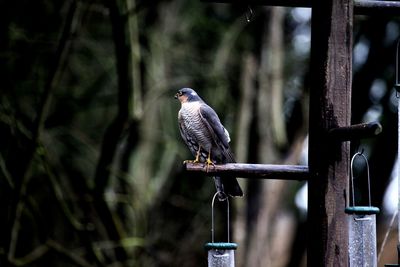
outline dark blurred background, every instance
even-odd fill
[[[177,114],[181,104],[172,97],[180,87],[192,87],[216,110],[231,136],[233,149],[238,162],[284,164],[307,164],[308,102],[309,87],[310,22],[310,9],[215,4],[183,0],[149,1],[140,0],[92,1],[0,1],[0,68],[1,86],[0,119],[0,266],[206,266],[206,253],[202,246],[211,239],[211,201],[215,186],[210,178],[183,172],[182,161],[192,157],[180,137],[177,124]],[[394,91],[396,42],[400,36],[399,19],[386,16],[355,16],[354,26],[352,123],[380,121],[384,131],[377,137],[352,144],[353,152],[363,149],[369,160],[372,186],[372,203],[383,210],[378,217],[378,251],[389,229],[389,237],[378,264],[394,263],[397,233],[389,224],[397,203],[396,191],[385,195],[397,157],[397,99]],[[245,190],[245,198],[231,200],[231,224],[233,240],[239,245],[236,255],[236,266],[306,266],[306,186],[296,181],[238,179]],[[217,239],[224,242],[224,206],[218,209]],[[366,202],[364,194],[357,193],[357,201]]]

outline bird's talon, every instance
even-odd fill
[[[201,162],[197,159],[193,160],[185,160],[184,159],[183,164],[194,163],[195,164]]]
[[[211,164],[214,168],[215,166],[214,162],[213,162],[209,159],[207,159],[205,163],[206,171],[207,173],[209,170]]]

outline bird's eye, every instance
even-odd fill
[[[182,96],[183,94],[182,90],[181,92],[180,90],[178,93],[179,96]]]

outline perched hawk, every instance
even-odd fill
[[[221,123],[219,118],[215,111],[203,101],[193,89],[188,88],[184,88],[179,90],[175,96],[181,103],[181,108],[178,114],[178,119],[180,131],[182,137],[191,152],[195,157],[194,162],[201,162],[207,164],[207,166],[220,163],[234,163],[235,161],[229,146],[230,138],[228,132]],[[226,194],[230,196],[243,196],[243,193],[237,181],[234,177],[214,177],[216,189],[220,194],[220,200]]]

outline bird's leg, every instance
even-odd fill
[[[206,172],[208,172],[210,164],[211,165],[215,166],[214,162],[211,160],[211,150],[210,148],[206,162]]]
[[[200,154],[201,148],[201,146],[199,146],[199,148],[196,154],[196,156],[194,160],[193,161],[191,160],[186,160],[185,159],[184,164],[189,163],[198,163],[200,162],[200,158],[201,152]]]
[[[199,163],[200,161],[200,155],[201,147],[200,145],[196,155],[195,160],[194,159],[193,163]]]

